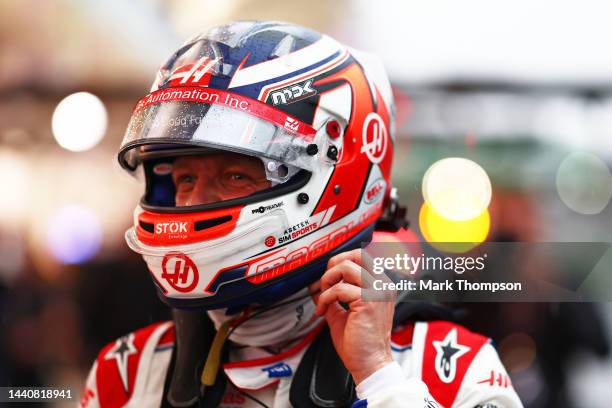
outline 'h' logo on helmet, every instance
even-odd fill
[[[170,252],[164,256],[162,263],[162,272],[161,277],[168,282],[168,284],[176,290],[183,293],[192,291],[198,285],[199,276],[197,268],[194,262],[185,254],[174,252]]]
[[[174,71],[168,80],[170,86],[208,86],[213,69],[218,60],[219,59],[211,59],[207,57],[203,57],[193,64],[189,64],[181,66]]]
[[[296,120],[288,116],[287,117],[284,126],[288,129],[294,132],[298,132],[299,128],[299,122]]]
[[[361,153],[365,153],[373,164],[377,164],[381,162],[385,155],[387,147],[387,129],[383,120],[377,113],[371,112],[365,119],[362,130],[362,139],[363,145],[361,149]]]

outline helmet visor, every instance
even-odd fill
[[[315,167],[318,149],[309,146],[316,143],[314,128],[261,102],[223,91],[204,88],[167,88],[153,93],[142,99],[134,110],[119,153],[119,161],[124,168],[134,171],[146,155],[159,148],[163,149],[163,145],[189,145],[231,151],[278,161],[302,169],[311,170]]]

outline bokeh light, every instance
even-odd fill
[[[106,108],[100,99],[96,96],[87,92],[79,92],[70,95],[63,99],[56,107],[52,118],[52,131],[55,138],[59,145],[68,150],[78,152],[87,150],[97,145],[101,140],[106,132],[108,119]]]
[[[455,221],[464,221],[476,218],[486,210],[491,200],[492,191],[490,179],[483,168],[473,161],[463,158],[446,158],[436,162],[430,166],[423,178],[422,189],[423,196],[428,206],[443,217]]]
[[[23,156],[12,150],[8,149],[0,149],[0,183],[3,193],[0,199],[0,220],[5,227],[9,225],[14,227],[19,225],[27,215],[31,189],[30,170],[27,160]]]
[[[600,213],[608,204],[612,196],[612,174],[604,161],[594,154],[583,152],[574,152],[566,156],[558,168],[556,175],[556,187],[559,195],[564,204],[572,210],[580,214],[590,215]]]
[[[377,243],[419,243],[420,241],[417,235],[410,229],[400,228],[397,232],[375,231],[373,235],[372,242]]]
[[[509,372],[514,373],[522,371],[529,368],[532,365],[536,358],[536,345],[534,339],[526,333],[517,332],[509,335],[500,342],[498,349],[503,362]]]
[[[424,238],[433,246],[439,250],[446,252],[457,253],[467,252],[477,246],[485,240],[490,230],[490,218],[488,210],[485,208],[483,212],[472,219],[459,221],[448,219],[434,209],[426,202],[424,202],[419,213],[419,225]]]
[[[20,232],[16,232],[9,234],[5,232],[0,234],[0,258],[3,262],[0,262],[0,282],[3,282],[11,284],[19,277],[26,265],[26,249],[24,237]]]
[[[61,208],[51,216],[47,225],[47,246],[53,256],[62,263],[67,264],[77,264],[85,262],[91,259],[99,251],[102,240],[102,228],[99,221],[93,213],[88,208],[73,205],[67,206]]]

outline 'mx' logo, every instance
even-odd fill
[[[318,92],[311,87],[313,79],[310,79],[301,83],[293,84],[277,91],[271,93],[272,101],[274,106],[281,104],[289,104],[300,100],[316,94]]]

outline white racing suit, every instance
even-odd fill
[[[395,362],[380,369],[355,387],[358,399],[352,407],[418,408],[454,407],[471,408],[518,408],[522,405],[498,356],[489,339],[469,331],[461,326],[444,321],[415,322],[395,328],[392,335],[392,352]],[[164,385],[175,341],[173,322],[164,322],[152,325],[123,337],[102,349],[90,372],[80,403],[82,407],[159,407],[164,396]],[[260,347],[243,347],[230,352],[230,362],[223,365],[223,369],[229,381],[221,401],[221,408],[246,408],[266,406],[275,408],[290,407],[289,391],[293,376],[304,353],[322,330],[320,325],[279,354],[273,354]],[[248,397],[255,397],[260,403]]]

